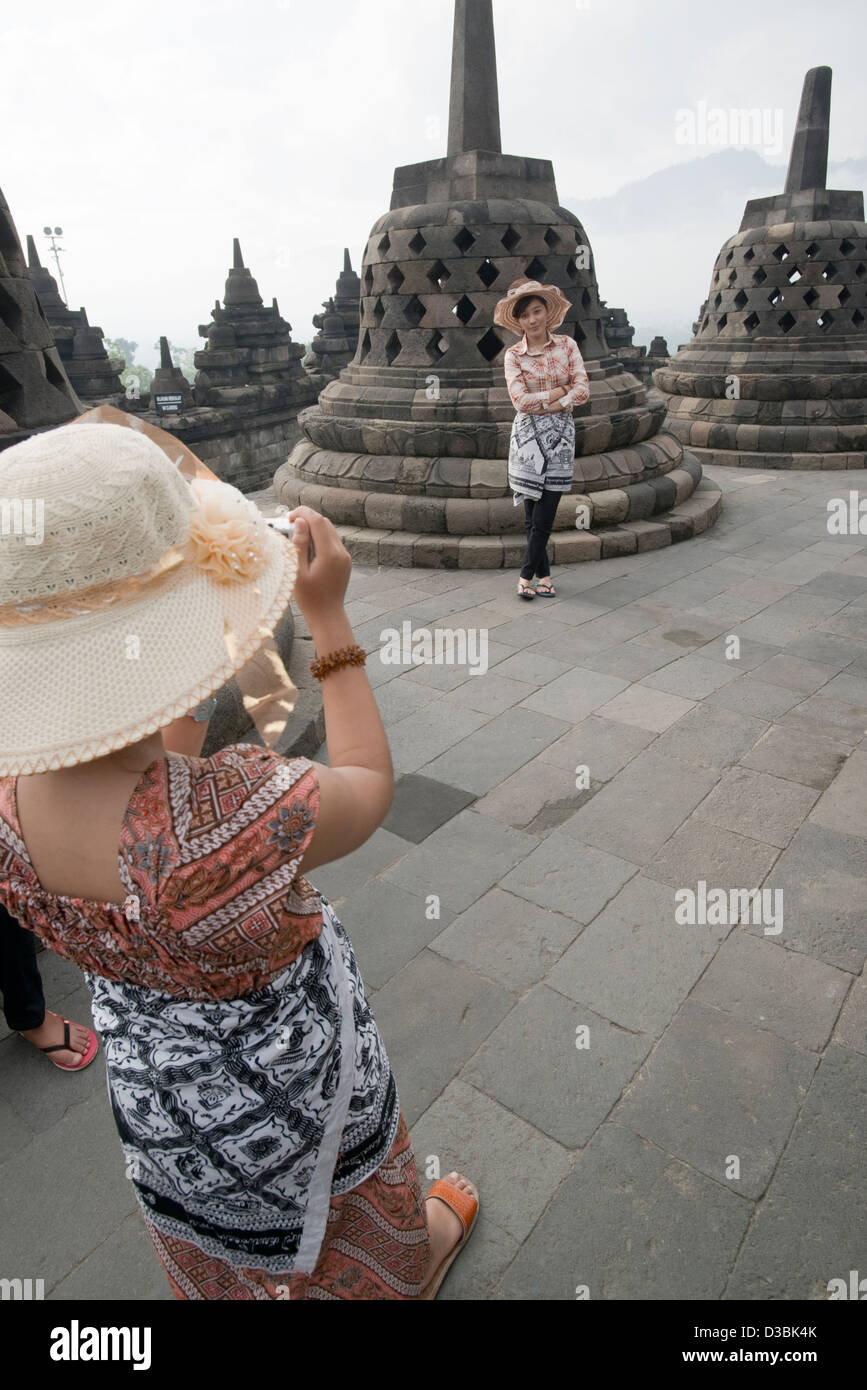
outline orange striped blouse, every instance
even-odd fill
[[[568,409],[586,403],[590,394],[589,381],[581,353],[575,340],[569,336],[549,334],[547,342],[541,352],[532,355],[528,350],[526,336],[506,351],[504,359],[505,377],[511,400],[517,411],[525,413],[546,413],[549,393],[556,387],[563,386],[568,388],[567,395],[561,398],[563,408]]]

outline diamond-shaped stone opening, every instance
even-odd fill
[[[767,274],[764,269],[760,266],[755,271],[753,274],[753,281],[754,285],[759,286],[765,282],[767,278]]]
[[[840,254],[847,256],[851,254],[856,249],[854,244],[847,238],[844,238],[839,247]]]
[[[493,329],[489,329],[477,343],[477,348],[488,363],[492,362],[502,350],[504,345],[502,341]]]
[[[718,333],[722,331],[725,327],[727,323],[727,314],[725,313],[720,316],[717,325],[717,329]]]
[[[496,266],[487,258],[478,269],[477,274],[487,289],[498,279],[500,273]]]
[[[709,315],[706,315],[701,325],[701,330],[704,331],[707,327],[709,323]]]
[[[749,332],[753,332],[758,325],[760,321],[758,316],[755,312],[751,312],[744,320],[744,326]]]
[[[721,293],[717,293],[717,294],[714,298],[714,307],[719,308],[722,302],[722,297]]]
[[[835,264],[829,262],[826,266],[822,273],[822,278],[826,281],[833,279],[838,274],[838,269]]]
[[[838,302],[843,306],[851,297],[851,293],[845,286],[841,291],[838,297]]]
[[[403,284],[405,278],[398,266],[393,265],[389,271],[387,277],[388,282],[393,292],[398,292]]]
[[[581,300],[582,309],[586,312],[590,310],[593,304],[593,298],[589,290],[585,288],[582,293]]]
[[[864,321],[864,316],[860,310],[856,308],[853,312],[852,317],[852,321],[855,326],[859,328]]]
[[[368,356],[371,350],[371,345],[370,332],[368,328],[365,332],[362,340],[360,357],[362,361]]]
[[[368,294],[371,293],[373,285],[374,277],[372,267],[368,266],[364,276],[365,287]]]
[[[748,304],[748,295],[741,289],[734,298],[734,304],[740,311]]]
[[[734,269],[729,272],[728,282],[730,288],[737,280],[737,271]]]
[[[463,325],[467,325],[476,311],[476,307],[466,295],[463,295],[454,307],[453,312]]]
[[[587,335],[586,334],[578,323],[576,323],[573,330],[572,335],[579,346],[579,349],[585,343]]]
[[[824,330],[828,329],[834,322],[834,317],[830,310],[825,310],[817,320],[817,326]]]
[[[805,249],[805,255],[808,259],[812,260],[818,255],[821,248],[819,244],[814,241]]]
[[[544,235],[544,239],[551,250],[553,250],[559,243],[561,239],[559,235],[555,232],[553,228],[548,228]]]
[[[768,300],[771,305],[775,306],[782,302],[783,297],[781,289],[775,287],[768,296]]]
[[[755,253],[752,247],[749,247],[744,254],[744,259],[746,263],[750,262],[754,259]]]
[[[448,345],[445,339],[441,337],[439,331],[435,331],[425,345],[425,350],[431,363],[438,363],[447,351]]]
[[[516,231],[514,227],[510,225],[501,239],[503,245],[509,253],[517,246],[521,239],[520,234]]]
[[[421,300],[414,294],[407,304],[404,310],[404,314],[408,322],[414,327],[418,327],[425,315],[425,307]]]
[[[385,313],[381,298],[377,298],[376,302],[373,309],[373,316],[376,320],[378,326],[380,325]]]
[[[779,326],[782,328],[783,332],[787,333],[796,325],[796,320],[792,314],[787,311],[778,321]]]
[[[454,244],[463,255],[475,244],[476,239],[467,227],[462,227],[453,240]]]
[[[866,273],[867,275],[867,268],[863,263],[859,263],[859,264],[855,269],[855,276],[859,278],[863,278]]]
[[[790,284],[796,284],[802,277],[801,273],[797,265],[794,265],[787,274],[786,278]]]
[[[428,278],[438,289],[442,289],[445,283],[450,277],[451,273],[445,265],[438,259],[428,272]]]
[[[811,288],[804,293],[804,301],[808,307],[812,307],[819,300],[819,294],[815,289]]]
[[[788,248],[783,244],[779,244],[772,253],[775,259],[779,262],[785,261],[790,254]]]
[[[532,261],[527,266],[525,272],[530,279],[542,280],[546,273],[546,265],[539,259],[534,257]]]
[[[378,245],[378,250],[381,255],[385,255],[390,249],[391,245],[390,238],[387,232],[386,232],[381,239]]]
[[[385,346],[385,354],[389,365],[392,365],[402,349],[399,337],[396,331],[393,331]]]
[[[725,260],[725,264],[728,265],[730,264],[733,258],[734,254],[734,250],[730,249],[727,254]]]
[[[408,244],[410,249],[413,253],[418,255],[426,247],[427,243],[420,231],[417,231]]]
[[[718,284],[719,280],[719,272],[718,270],[714,272],[713,280],[713,284]]]
[[[572,256],[567,263],[566,268],[570,279],[574,279],[577,275],[578,270],[577,263]]]

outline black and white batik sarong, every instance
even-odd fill
[[[511,432],[508,468],[508,479],[515,505],[526,499],[539,500],[543,490],[566,493],[572,490],[575,458],[575,423],[571,411],[535,414],[518,411],[515,416]]]
[[[191,1002],[87,973],[96,1027],[105,1049],[109,1096],[135,1193],[146,1217],[163,1233],[178,1237],[235,1266],[254,1266],[272,1273],[312,1272],[319,1254],[331,1199],[359,1185],[385,1161],[393,1144],[399,1119],[399,1100],[382,1039],[368,1007],[351,943],[329,903],[323,896],[323,930],[268,987],[232,1001]]]

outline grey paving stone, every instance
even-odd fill
[[[456,1079],[412,1128],[413,1149],[420,1165],[429,1154],[438,1158],[442,1175],[457,1169],[476,1184],[480,1197],[480,1221],[491,1222],[518,1243],[525,1240],[571,1167],[570,1157],[562,1147],[481,1092]],[[475,1235],[458,1262],[473,1270]]]
[[[848,744],[819,736],[807,738],[799,731],[774,724],[741,760],[742,765],[822,791],[834,779],[850,751]]]
[[[654,1036],[660,1034],[707,965],[729,927],[682,925],[675,920],[676,902],[671,888],[638,874],[581,933],[549,973],[547,983],[556,990],[624,1028]]]
[[[636,871],[635,864],[572,839],[563,828],[550,834],[543,843],[500,881],[504,889],[554,911],[561,912],[583,924],[590,921]]]
[[[655,756],[713,769],[723,769],[742,759],[768,728],[767,722],[710,705],[706,702],[686,715],[654,742],[652,751]]]
[[[533,608],[533,613],[522,612],[511,621],[497,628],[497,640],[520,649],[525,649],[547,640],[558,640],[565,636],[562,624],[546,613],[537,611],[542,609],[545,601],[536,599],[530,603],[516,598],[516,602],[521,604],[524,609]]]
[[[856,749],[841,768],[834,782],[824,791],[811,813],[809,818],[812,823],[840,832],[867,837],[867,753]]]
[[[605,1118],[653,1044],[652,1038],[616,1026],[540,983],[517,1004],[463,1069],[461,1078],[480,1089],[568,1148],[583,1146]],[[577,1046],[576,1028],[581,1028],[582,1047]]]
[[[725,626],[722,620],[716,621],[699,617],[694,618],[688,613],[684,613],[678,618],[661,624],[641,634],[641,645],[658,647],[677,655],[703,647],[722,632]]]
[[[758,1198],[767,1186],[808,1088],[818,1058],[770,1033],[691,1000],[686,1000],[613,1114],[613,1119],[744,1197]],[[726,1164],[732,1154],[740,1160],[740,1179],[726,1179]]]
[[[556,769],[538,757],[525,764],[476,802],[476,810],[493,820],[541,835],[555,828],[574,813],[598,789],[592,785],[586,789],[576,789],[576,777],[573,770]]]
[[[441,692],[453,690],[469,679],[478,679],[470,676],[469,668],[465,665],[433,664],[418,664],[405,669],[404,679]]]
[[[418,683],[405,680],[393,680],[376,688],[376,703],[383,723],[387,728],[410,715],[434,699],[440,698],[436,691],[425,687]]]
[[[716,774],[708,769],[687,769],[684,765],[658,757],[658,739],[653,747],[639,754],[563,826],[561,834],[620,856],[632,863],[643,865],[704,798],[717,779]],[[668,737],[678,729],[679,723],[662,738]]]
[[[640,680],[647,675],[668,665],[672,658],[670,654],[659,649],[639,645],[637,641],[631,640],[627,642],[587,657],[583,663],[590,669],[631,681]]]
[[[738,623],[728,627],[726,631],[696,650],[696,654],[705,660],[723,663],[728,667],[742,672],[754,669],[780,653],[781,647],[743,637]],[[739,640],[739,649],[737,657],[732,656],[731,636],[737,636]]]
[[[446,707],[436,700],[394,725],[389,729],[389,744],[395,771],[399,773],[417,772],[457,741],[467,736],[486,723],[490,717],[476,711]],[[443,671],[447,668],[429,667],[426,671]],[[414,678],[408,674],[404,679]]]
[[[739,1252],[725,1295],[727,1299],[792,1300],[827,1300],[831,1278],[849,1279],[849,1271],[856,1268],[864,1278],[864,1212],[867,1202],[864,1162],[853,1163],[853,1154],[863,1155],[867,1141],[867,1114],[863,1105],[853,1105],[853,1097],[863,1096],[867,1087],[867,1058],[831,1045],[822,1059],[772,1183]]]
[[[867,611],[851,603],[844,609],[830,617],[826,618],[821,624],[821,630],[857,642],[864,643],[867,639]]]
[[[55,1286],[50,1296],[54,1300],[85,1301],[101,1300],[114,1301],[175,1301],[168,1280],[148,1235],[137,1207],[100,1245]]]
[[[425,949],[373,996],[372,1009],[393,1065],[401,1107],[411,1128],[515,1003],[515,995],[470,968]]]
[[[739,673],[733,661],[727,664],[703,658],[700,650],[671,663],[662,670],[647,677],[643,684],[662,691],[669,691],[692,700],[699,700],[736,678]]]
[[[542,978],[557,961],[578,933],[578,924],[571,918],[530,903],[495,886],[469,908],[457,916],[430,944],[431,950],[452,960],[464,963],[508,989],[517,992],[525,990]]]
[[[820,1051],[828,1040],[852,979],[849,974],[787,948],[775,938],[758,938],[736,929],[722,944],[691,995],[693,1000],[731,1014],[756,1027],[768,1030],[807,1050]]]
[[[538,755],[541,761],[573,773],[578,766],[587,766],[592,779],[601,782],[608,781],[652,741],[653,735],[650,731],[604,719],[597,715],[590,715],[561,738],[548,746]]]
[[[818,794],[815,790],[796,783],[742,767],[736,767],[729,770],[696,810],[696,818],[781,848],[786,846],[817,800]]]
[[[867,592],[867,578],[862,576],[842,574],[836,571],[830,571],[819,575],[801,586],[802,592],[839,597],[843,599],[853,599]]]
[[[750,716],[768,719],[774,719],[800,702],[802,698],[800,693],[759,680],[753,674],[743,673],[723,688],[719,689],[709,696],[709,702]]]
[[[577,1288],[585,1285],[592,1300],[713,1300],[721,1297],[729,1270],[750,1219],[752,1204],[618,1125],[608,1122],[594,1136],[508,1271],[500,1289],[508,1300],[575,1300]]]
[[[408,848],[407,841],[380,827],[364,844],[347,856],[311,871],[311,882],[331,901],[338,904],[355,892],[362,886],[407,853]]]
[[[0,1228],[3,1232],[3,1265],[8,1277],[44,1278],[47,1295],[75,1267],[108,1238],[124,1219],[138,1209],[130,1183],[126,1180],[122,1149],[105,1089],[71,1108],[57,1123],[37,1136],[3,1164],[0,1185]]]
[[[494,716],[502,713],[532,693],[533,686],[501,675],[498,671],[488,671],[463,683],[455,689],[438,697],[444,706],[470,709]]]
[[[456,736],[447,751],[423,765],[423,774],[480,795],[486,793],[565,733],[565,720],[550,717],[527,706],[527,701],[487,721],[483,728],[467,737]]]
[[[452,921],[454,913],[440,903],[435,917],[428,915],[432,910],[423,898],[403,888],[374,878],[356,891],[339,910],[338,915],[352,941],[367,990],[378,990],[422,950]]]
[[[843,834],[809,822],[802,826],[778,861],[769,877],[767,886],[782,889],[785,915],[783,933],[779,939],[788,946],[853,973],[861,972],[867,950],[867,917],[863,905],[864,883],[867,878],[867,845],[862,837]],[[752,927],[748,930],[761,934],[761,927]]]
[[[0,1095],[0,1166],[22,1150],[34,1137],[34,1131],[15,1110],[11,1104]],[[0,1065],[4,1070],[9,1066],[15,1064],[15,1060],[19,1054],[14,1040],[9,1038],[0,1043]],[[7,1053],[11,1054],[12,1061],[7,1061]],[[2,1181],[2,1172],[0,1172],[0,1181]]]
[[[571,669],[568,664],[535,650],[516,652],[499,664],[498,674],[538,688]]]
[[[406,840],[418,843],[473,801],[473,794],[433,779],[414,774],[405,774],[395,781],[393,802],[381,828]]]
[[[780,852],[772,845],[721,828],[693,816],[664,844],[645,868],[645,876],[678,888],[696,888],[698,881],[705,881],[708,888],[739,889],[751,890],[760,886]]]
[[[835,667],[786,654],[782,654],[762,663],[753,670],[755,678],[764,682],[781,686],[806,695],[814,693],[829,682],[837,672]]]
[[[838,1019],[834,1035],[834,1041],[843,1047],[867,1056],[867,975],[863,974],[852,981],[848,997]]]
[[[799,657],[833,667],[837,672],[848,666],[853,661],[853,649],[859,656],[867,653],[867,648],[859,644],[854,644],[845,639],[826,632],[814,631],[792,643],[786,645],[786,655]]]
[[[608,720],[638,727],[653,733],[663,732],[695,707],[695,700],[651,688],[645,682],[632,685],[598,708],[599,716]]]
[[[522,701],[522,708],[549,716],[570,724],[577,723],[626,687],[626,682],[622,679],[606,675],[584,668],[578,668],[558,677]]]
[[[776,602],[794,590],[794,585],[770,581],[759,576],[750,578],[740,583],[735,583],[728,591],[733,597],[760,603],[764,608]]]
[[[867,708],[867,677],[852,673],[850,668],[834,676],[821,691],[821,697],[841,701],[863,708]]]
[[[867,724],[867,706],[858,706],[845,702],[827,698],[821,692],[804,700],[781,717],[779,722],[804,728],[812,734],[818,724],[817,732],[836,737],[847,734],[854,743],[862,737]]]
[[[383,875],[384,879],[421,896],[437,894],[445,905],[455,911],[462,911],[483,894],[519,861],[532,854],[539,842],[537,838],[520,831],[498,825],[473,810],[464,810],[428,836],[423,843],[413,848]]]

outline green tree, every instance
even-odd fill
[[[173,365],[181,370],[184,376],[191,385],[195,384],[196,370],[194,363],[194,355],[195,349],[177,346],[171,340],[167,340]],[[158,341],[154,346],[155,350],[159,353],[160,345]]]
[[[120,377],[121,382],[128,395],[133,398],[149,391],[153,378],[153,372],[144,365],[135,365],[127,367]]]
[[[129,368],[133,365],[138,344],[121,337],[113,339],[104,338],[105,347],[109,357],[121,357],[125,359],[126,367]]]

